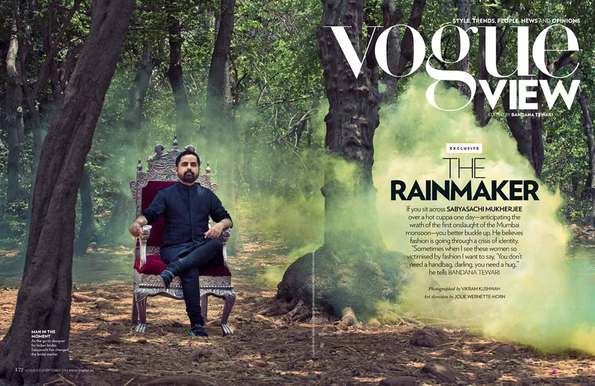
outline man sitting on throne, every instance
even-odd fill
[[[172,185],[159,191],[151,203],[131,225],[129,231],[135,237],[146,239],[148,235],[143,231],[143,226],[157,221],[160,216],[164,215],[165,227],[163,240],[160,250],[160,257],[168,266],[159,274],[166,289],[174,278],[180,276],[186,308],[191,327],[189,336],[209,336],[205,330],[200,304],[199,271],[215,260],[223,258],[223,243],[220,238],[225,230],[232,227],[232,220],[219,199],[211,190],[203,187],[197,182],[200,166],[200,159],[197,153],[192,150],[185,150],[176,157],[176,165],[178,181]],[[210,217],[216,222],[211,228],[207,225]]]

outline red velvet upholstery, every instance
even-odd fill
[[[135,258],[134,263],[134,268],[140,273],[146,274],[157,275],[165,269],[166,265],[160,258],[159,254],[150,254],[152,255],[147,255],[147,259],[145,263],[141,269],[140,264],[140,257]]]
[[[134,269],[140,273],[156,275],[165,269],[166,263],[161,260],[159,254],[147,254],[147,260],[141,269],[140,264],[140,256],[139,258],[138,247],[135,254]],[[159,190],[170,186],[176,182],[173,181],[149,181],[147,185],[142,190],[142,198],[141,209],[143,210],[147,208]],[[222,260],[219,259],[211,265],[200,271],[200,276],[231,276],[231,273]],[[151,232],[147,244],[149,246],[160,247],[164,231],[164,220],[161,216],[152,226]]]
[[[134,268],[140,273],[147,274],[156,275],[160,273],[165,269],[166,265],[160,258],[159,254],[151,254],[147,256],[147,260],[145,264],[141,269],[140,266],[140,257],[135,258],[134,263]],[[201,271],[200,276],[231,276],[231,272],[229,271],[228,267],[224,265],[220,263],[206,268]]]
[[[142,188],[142,195],[141,212],[145,210],[150,204],[158,192],[160,190],[174,184],[174,181],[149,181],[146,186]],[[161,216],[152,226],[151,233],[147,243],[148,246],[153,246],[158,247],[161,245],[165,226],[163,216]]]

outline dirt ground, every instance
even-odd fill
[[[234,283],[238,296],[231,320],[236,332],[233,336],[223,337],[215,321],[223,306],[218,299],[212,300],[209,312],[208,339],[185,337],[186,321],[183,302],[160,297],[150,299],[148,313],[149,326],[144,336],[134,333],[130,323],[131,283],[122,281],[96,285],[78,285],[74,292],[89,298],[72,303],[71,357],[80,371],[54,376],[52,385],[182,385],[254,385],[307,384],[324,385],[339,384],[430,385],[444,384],[477,385],[540,384],[595,385],[595,357],[573,352],[553,355],[542,354],[528,347],[499,342],[474,335],[464,330],[425,325],[421,322],[408,319],[397,325],[373,325],[357,324],[350,326],[334,323],[294,323],[287,316],[269,317],[261,315],[271,304],[275,291],[260,288],[254,281],[255,274],[264,270],[267,265],[278,263],[285,252],[274,245],[243,240],[242,247],[229,261],[234,275]],[[13,313],[17,290],[13,288],[0,289],[0,337],[6,333]]]

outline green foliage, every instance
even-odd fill
[[[320,25],[322,8],[319,0],[286,0],[274,1],[236,1],[230,72],[233,125],[239,145],[237,157],[239,201],[252,208],[269,207],[273,213],[285,213],[281,219],[254,219],[259,229],[280,231],[292,248],[320,243],[323,210],[320,189],[323,177],[324,149],[324,115],[327,110],[315,35]],[[117,70],[106,98],[86,166],[91,174],[92,195],[98,232],[104,234],[118,199],[130,196],[128,184],[134,177],[136,162],[150,155],[156,142],[169,146],[175,132],[175,106],[166,73],[169,65],[168,28],[173,17],[182,25],[182,68],[193,120],[190,125],[191,137],[208,161],[213,151],[209,146],[211,135],[205,117],[207,79],[216,32],[219,1],[174,0],[170,2],[143,0],[138,3]],[[558,188],[567,200],[562,212],[571,222],[585,217],[589,210],[589,171],[587,147],[581,121],[580,108],[576,102],[570,111],[559,104],[544,121],[545,162],[542,179],[552,188]],[[577,34],[582,51],[575,59],[581,63],[578,73],[590,101],[593,76],[593,44],[592,1],[570,2],[535,1],[509,2],[480,1],[473,4],[472,15],[487,17],[581,17],[582,23],[572,27]],[[133,82],[137,64],[146,46],[150,48],[156,64],[144,104],[141,136],[128,132],[123,121],[129,108],[128,92]],[[48,12],[50,1],[40,1],[24,21],[30,23],[29,37],[31,49],[25,70],[32,85],[45,58],[42,27],[53,17],[64,14],[74,1],[62,1],[57,13]],[[26,192],[20,202],[4,212],[2,238],[22,239],[26,226],[28,195],[33,177],[32,134],[28,127],[23,163],[24,172],[20,179]],[[70,48],[81,45],[89,30],[90,1],[83,1],[62,35],[52,31],[58,50],[56,65],[61,66]],[[420,30],[428,42],[433,31],[452,20],[457,11],[450,2],[427,1]],[[498,65],[502,73],[512,72],[516,64],[516,33],[508,26],[505,33],[505,49]],[[42,121],[45,127],[55,109],[56,97],[49,86],[39,97]],[[3,127],[0,145],[1,200],[6,192],[6,131]],[[365,19],[367,24],[382,24],[381,1],[367,1]],[[413,1],[397,1],[403,15],[401,22],[406,24]],[[453,36],[446,35],[445,57],[454,57],[456,49]],[[0,41],[6,42],[9,35],[9,17],[0,21]],[[478,39],[472,37],[471,58],[477,58]],[[0,8],[5,16],[10,14],[10,2],[3,2]],[[470,60],[470,72],[478,73],[478,60]],[[531,28],[531,38],[545,26],[534,24]],[[0,68],[0,82],[6,82],[6,69]],[[400,81],[396,103],[403,88],[406,81]],[[555,33],[547,44],[557,45]],[[215,169],[216,177],[228,171]],[[505,121],[501,116],[492,119]]]

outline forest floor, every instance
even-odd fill
[[[131,282],[125,280],[96,284],[76,284],[75,291],[79,299],[72,302],[72,321],[70,349],[74,365],[81,370],[52,376],[53,385],[201,385],[360,384],[410,385],[460,384],[464,385],[533,384],[595,385],[595,357],[579,353],[543,354],[529,347],[487,339],[464,330],[426,324],[420,321],[405,319],[399,324],[387,325],[357,323],[350,326],[339,323],[296,323],[287,316],[268,317],[263,315],[273,302],[275,291],[263,288],[253,279],[267,267],[281,264],[286,259],[286,252],[281,246],[263,242],[242,240],[241,247],[229,262],[234,275],[234,283],[238,297],[230,320],[236,332],[233,336],[222,337],[215,320],[208,324],[209,339],[184,336],[187,327],[183,302],[161,297],[149,299],[148,330],[144,335],[135,334],[130,326]],[[14,309],[17,292],[16,288],[2,288],[0,292],[0,338],[7,332]],[[222,310],[221,302],[214,299],[208,315],[214,319]]]

